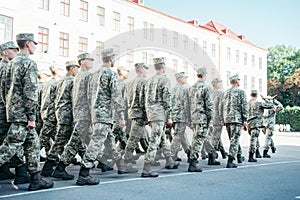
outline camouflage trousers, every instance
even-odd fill
[[[149,139],[149,144],[147,152],[145,155],[144,160],[145,163],[154,163],[155,161],[156,153],[160,146],[163,153],[166,158],[171,156],[171,153],[170,148],[167,142],[165,133],[164,129],[165,123],[161,121],[152,121],[154,122],[150,122],[151,131],[151,135]]]
[[[250,140],[249,153],[255,153],[259,135],[260,131],[260,129],[258,128],[252,128],[248,131],[250,131]]]
[[[140,138],[147,138],[147,131],[145,127],[145,124],[143,119],[132,119],[131,122],[131,129],[129,133],[129,137],[127,141],[127,144],[125,150],[124,159],[127,160],[132,159],[134,150],[138,147],[138,144],[140,140]]]
[[[45,120],[43,124],[42,128],[40,132],[40,138],[41,150],[44,146],[47,157],[49,155],[49,151],[51,147],[51,141],[49,140],[55,141],[55,137],[57,130],[57,123],[58,122],[54,121]]]
[[[221,139],[221,135],[223,127],[224,126],[214,125],[212,129],[209,129],[209,134],[211,137],[211,143],[212,145],[216,150],[220,150],[220,145],[223,146],[222,143]]]
[[[6,137],[11,124],[12,123],[9,123],[5,120],[0,120],[1,127],[0,128],[0,145],[1,145]]]
[[[115,142],[115,139],[112,133],[112,126],[111,124],[103,123],[96,123],[92,125],[93,132],[91,136],[91,140],[87,148],[82,160],[81,165],[87,168],[92,168],[94,165],[94,161],[98,158],[104,153],[103,151],[104,145],[107,150],[105,151],[108,151],[108,154],[112,155],[113,159],[117,160],[121,158],[121,154],[117,150]]]
[[[127,137],[126,135],[125,128],[123,131],[122,127],[121,129],[119,125],[115,124],[114,124],[113,128],[113,132],[115,139],[115,143],[118,143],[119,141],[119,145],[120,149],[124,150],[126,146],[127,141]]]
[[[274,127],[270,127],[268,128],[263,128],[262,130],[265,135],[265,141],[264,150],[269,150],[271,146],[272,147],[276,147],[275,146],[272,136],[273,138],[274,131]]]
[[[240,141],[239,141],[241,133],[241,124],[226,124],[226,129],[230,140],[230,144],[229,151],[228,155],[232,157],[232,158],[236,158],[237,156],[237,154],[242,154],[242,150],[240,146]]]
[[[208,144],[207,145],[206,147],[208,152],[212,152],[213,150],[213,148],[211,144],[210,139],[208,136],[208,132],[207,127],[204,126],[200,124],[193,124],[193,132],[194,132],[191,145],[191,152],[190,159],[198,159],[200,153],[203,147],[204,143]]]
[[[55,139],[49,151],[49,153],[47,157],[50,160],[57,160],[60,158],[57,156],[61,155],[64,150],[65,145],[67,144],[71,136],[73,130],[73,126],[71,125],[62,124],[58,124],[57,130],[57,134],[55,135]]]
[[[23,147],[24,149],[24,153],[26,160],[27,167],[27,171],[31,174],[35,173],[40,171],[40,161],[39,163],[40,155],[40,147],[39,138],[35,130],[36,129],[28,130],[26,127],[27,123],[12,123],[9,129],[7,136],[4,141],[3,143],[0,147],[0,166],[1,166],[7,162],[12,158],[15,156],[18,151],[22,152]]]
[[[90,141],[86,138],[90,138],[92,132],[91,127],[91,122],[86,120],[78,120],[80,121],[76,122],[70,139],[67,144],[60,158],[60,162],[61,160],[65,165],[69,165],[71,162],[72,158],[74,158],[78,152],[82,159],[86,149],[86,148]]]
[[[171,144],[171,154],[173,157],[177,155],[181,148],[181,144],[186,154],[190,149],[190,145],[187,137],[186,130],[187,123],[175,123],[174,126],[174,133],[173,138]]]

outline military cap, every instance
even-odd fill
[[[89,59],[94,60],[90,54],[88,53],[83,53],[77,56],[78,62],[79,62],[84,59]]]
[[[72,66],[76,66],[79,67],[78,63],[76,62],[78,61],[73,60],[69,60],[71,61],[68,61],[65,63],[66,67]]]
[[[13,41],[9,41],[0,45],[0,52],[1,52],[7,49],[18,49],[18,48],[14,43]]]
[[[187,74],[184,72],[178,72],[180,73],[176,73],[175,76],[177,78],[188,78]]]
[[[198,68],[197,71],[197,75],[206,75],[207,74],[206,69],[207,68]]]
[[[256,90],[251,90],[251,94],[258,94],[258,91]]]
[[[240,79],[238,74],[236,74],[232,76],[228,79],[231,81],[241,80]]]
[[[163,57],[158,57],[160,58],[153,58],[153,63],[156,64],[161,64],[165,65],[165,62]]]
[[[135,65],[135,69],[138,70],[138,69],[143,68],[148,69],[148,68],[145,63],[136,63]]]
[[[215,84],[221,82],[222,82],[222,80],[218,78],[214,78],[211,83],[211,84]]]
[[[16,34],[16,39],[17,41],[21,40],[21,41],[23,40],[28,41],[32,41],[35,45],[39,44],[34,40],[34,34],[32,33],[21,33],[17,35]]]
[[[102,54],[103,59],[104,58],[114,56],[116,55],[113,50],[113,48],[108,48],[110,49],[104,49],[101,54]]]

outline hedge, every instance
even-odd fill
[[[291,107],[288,106],[276,114],[276,124],[290,124],[291,128],[291,131],[300,131],[300,107],[297,106]]]

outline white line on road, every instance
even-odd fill
[[[14,194],[0,196],[0,199],[8,198],[13,197],[25,195],[27,195],[39,193],[56,191],[63,190],[78,188],[82,187],[84,186],[66,186],[68,187],[55,188],[43,190],[34,191],[30,192],[25,192]],[[232,170],[237,170],[239,169],[256,167],[265,166],[276,165],[283,164],[300,163],[300,160],[296,160],[298,161],[288,161],[280,162],[268,163],[256,164],[250,165],[240,166],[236,169],[234,169]],[[100,185],[104,185],[108,184],[126,182],[143,180],[153,180],[157,179],[156,177],[155,179],[149,178],[131,178],[129,179],[118,180],[112,181],[100,182]],[[193,173],[187,172],[185,173],[174,174],[168,175],[160,175],[158,178],[163,178],[181,176],[190,175],[194,175],[197,173]],[[219,171],[231,170],[231,169],[223,168],[219,168],[217,169],[213,169],[204,171],[201,173],[207,173]],[[300,196],[297,196],[296,199],[300,199]]]

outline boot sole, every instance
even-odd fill
[[[157,175],[145,174],[147,173],[142,173],[141,177],[144,178],[155,178],[159,176],[157,173]]]

